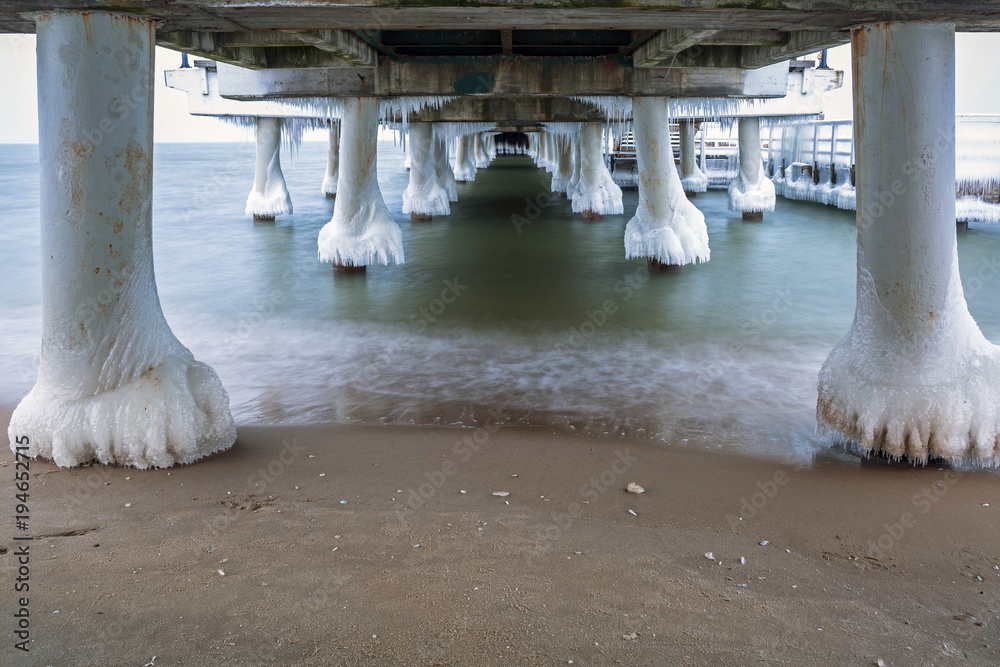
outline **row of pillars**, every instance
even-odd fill
[[[95,461],[143,467],[164,467],[193,461],[234,444],[236,434],[225,391],[213,369],[197,360],[173,335],[161,311],[154,278],[151,236],[153,21],[107,12],[63,12],[37,16],[43,337],[38,381],[14,412],[8,431],[12,443],[30,442],[28,452],[68,467]],[[954,24],[905,22],[863,26],[852,31],[858,198],[857,311],[852,327],[825,362],[819,376],[818,423],[869,450],[924,461],[933,456],[1000,464],[1000,349],[986,340],[968,311],[958,271],[954,187]],[[399,229],[386,210],[374,176],[378,100],[347,99],[343,119],[336,213],[320,236],[320,253],[329,262],[402,260]],[[641,98],[633,104],[641,182],[639,206],[625,233],[629,256],[668,256],[675,264],[709,257],[702,219],[684,195],[668,140],[666,99]],[[344,167],[351,164],[351,188],[344,188]],[[133,102],[125,113],[114,112],[123,98]],[[748,171],[742,191],[756,180]]]

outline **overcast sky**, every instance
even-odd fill
[[[0,87],[8,101],[0,107],[0,143],[37,143],[37,122],[34,35],[0,35]],[[958,34],[956,41],[956,108],[959,113],[1000,113],[1000,34],[980,33]],[[163,70],[179,67],[181,54],[157,47],[156,51],[155,140],[161,142],[245,141],[247,132],[211,118],[189,116],[187,112],[186,94],[164,86]],[[846,45],[830,50],[830,66],[845,71],[844,88],[827,94],[825,102],[826,117],[832,120],[851,119],[850,46]],[[315,138],[324,139],[324,133],[316,133]]]

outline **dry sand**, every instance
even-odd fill
[[[155,471],[109,468],[60,469],[46,461],[31,464],[31,653],[13,650],[15,547],[11,522],[0,537],[5,595],[0,663],[10,665],[148,665],[263,665],[808,665],[1000,665],[1000,485],[996,474],[853,460],[832,453],[807,468],[641,442],[591,438],[528,429],[472,430],[338,426],[242,428],[235,448],[190,467]],[[13,456],[0,454],[5,515],[13,514]],[[642,496],[624,492],[629,481],[645,487]]]

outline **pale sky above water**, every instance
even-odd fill
[[[0,36],[0,87],[8,100],[18,100],[0,107],[0,143],[37,143],[37,119],[34,35],[4,35]],[[1000,113],[1000,33],[962,33],[956,37],[956,108],[959,113]],[[180,53],[156,47],[155,142],[198,142],[243,141],[248,139],[247,132],[212,118],[194,117],[188,114],[186,94],[165,87],[163,70],[180,67]],[[826,118],[832,120],[851,119],[851,91],[850,46],[844,45],[829,52],[829,66],[846,71],[842,89],[827,93],[825,101]],[[313,138],[325,140],[325,133],[315,133]]]

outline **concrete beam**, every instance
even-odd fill
[[[747,46],[741,47],[741,66],[749,68],[754,68],[766,66],[785,61],[850,42],[851,37],[849,32],[814,32],[801,31],[788,34],[788,42],[781,46]]]
[[[224,0],[134,0],[130,2],[102,0],[0,0],[0,22],[20,32],[34,32],[33,13],[69,9],[132,11],[158,23],[161,29],[235,32],[244,30],[371,29],[598,29],[603,28],[637,30],[662,29],[694,30],[711,29],[841,31],[857,25],[893,21],[954,21],[959,31],[1000,31],[1000,8],[994,0],[923,0],[903,3],[898,0],[800,0],[781,2],[722,2],[718,0],[619,0],[609,7],[604,0],[520,0],[515,4],[505,0],[311,0],[274,0],[270,2],[228,2]]]
[[[520,125],[547,122],[602,122],[606,120],[606,113],[591,105],[567,98],[553,97],[489,98],[470,97],[466,96],[447,103],[436,109],[425,108],[412,114],[409,120],[413,122],[494,122],[507,125]]]
[[[376,67],[377,54],[374,48],[349,31],[324,30],[320,31],[281,31],[225,33],[182,31],[184,32],[161,32],[156,36],[158,45],[225,63],[253,69],[365,67]]]
[[[289,35],[299,38],[302,42],[310,44],[320,50],[328,53],[356,67],[366,67],[373,68],[377,66],[378,53],[371,45],[352,32],[344,30],[320,30],[316,31],[288,31]]]
[[[736,68],[671,68],[665,75],[662,69],[628,67],[616,59],[591,58],[534,60],[515,58],[483,58],[441,63],[384,60],[366,78],[349,69],[273,69],[256,71],[219,63],[219,94],[231,99],[263,99],[277,97],[323,96],[346,97],[447,96],[517,97],[590,95],[692,97],[780,97],[785,95],[788,69],[783,63],[753,71]]]
[[[674,58],[681,52],[715,35],[720,30],[662,30],[654,35],[647,41],[639,46],[633,54],[633,66],[638,67],[656,67],[669,65]]]

